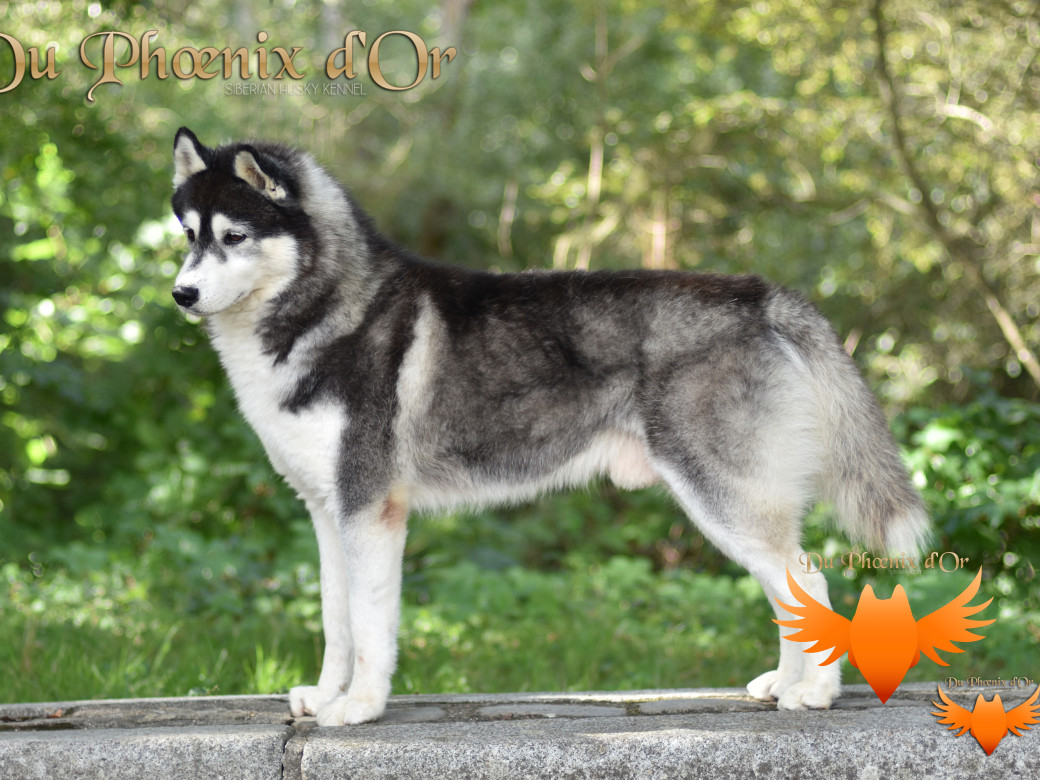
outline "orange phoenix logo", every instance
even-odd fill
[[[779,605],[798,617],[792,620],[774,620],[778,625],[800,629],[784,638],[797,642],[815,642],[805,652],[833,651],[821,665],[833,663],[847,652],[851,665],[858,668],[883,704],[892,695],[910,668],[917,664],[922,653],[939,665],[948,666],[935,651],[964,652],[952,643],[976,641],[985,638],[970,631],[991,624],[994,620],[973,620],[968,618],[988,606],[993,599],[974,607],[966,606],[977,594],[981,578],[981,569],[970,585],[950,603],[918,620],[914,619],[904,588],[897,584],[890,599],[878,599],[869,583],[865,586],[853,618],[849,620],[816,601],[798,585],[788,570],[787,580],[792,593],[800,603],[796,606]]]
[[[973,709],[969,710],[953,702],[939,686],[938,693],[944,704],[933,702],[942,712],[932,712],[936,717],[940,717],[939,724],[948,724],[948,730],[961,729],[954,737],[961,737],[967,730],[973,735],[988,755],[992,754],[1004,737],[1009,731],[1017,736],[1022,736],[1019,730],[1027,730],[1038,721],[1039,706],[1035,704],[1040,694],[1040,685],[1028,700],[1006,712],[998,693],[991,700],[986,702],[982,694],[978,695]]]

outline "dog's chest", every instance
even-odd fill
[[[271,355],[262,353],[260,341],[251,329],[224,327],[215,329],[213,341],[233,388],[241,411],[261,440],[273,466],[303,496],[326,499],[333,494],[338,453],[346,422],[342,407],[327,403],[317,403],[295,412],[283,408],[283,401],[291,395],[305,369],[299,359],[290,358],[276,365]]]

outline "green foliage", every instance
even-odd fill
[[[941,508],[935,514],[938,536],[948,548],[972,555],[972,567],[984,566],[1000,573],[996,583],[1008,604],[1037,615],[1039,609],[1036,566],[1040,561],[1040,405],[1004,398],[984,389],[972,403],[935,410],[915,409],[906,414],[901,429],[909,433],[914,448],[907,459],[930,505]]]
[[[664,576],[654,573],[648,560],[614,556],[594,566],[573,565],[553,574],[515,567],[498,572],[468,563],[430,573],[430,601],[405,607],[401,643],[402,658],[395,689],[401,692],[543,690],[592,690],[630,688],[744,684],[748,669],[759,663],[762,636],[775,634],[761,591],[749,576],[733,581],[677,571]],[[759,627],[759,631],[743,631],[749,623]]]
[[[303,144],[350,186],[388,234],[428,255],[476,267],[675,267],[762,273],[809,294],[833,322],[896,417],[895,430],[936,521],[935,550],[952,550],[984,566],[998,597],[995,637],[969,652],[972,675],[1005,668],[1018,675],[1040,622],[1036,577],[1040,507],[1040,411],[1027,364],[1040,339],[1040,272],[1035,207],[1040,28],[1032,4],[886,0],[877,6],[831,2],[564,2],[442,5],[376,0],[349,12],[310,0],[255,9],[207,1],[186,6],[72,3],[2,4],[5,32],[28,46],[58,45],[60,77],[26,81],[0,98],[8,122],[0,142],[0,668],[4,697],[30,699],[278,689],[315,676],[320,655],[317,555],[305,512],[272,472],[255,437],[244,424],[203,330],[178,315],[168,298],[184,245],[168,209],[171,139],[182,123],[209,140],[262,134]],[[741,573],[703,542],[660,489],[628,494],[601,487],[516,508],[414,520],[409,543],[399,690],[474,690],[740,683],[774,661],[775,644],[764,601]],[[323,60],[349,29],[409,29],[459,53],[438,81],[404,94],[367,87],[365,97],[228,96],[222,79],[183,81],[124,71],[124,86],[105,84],[83,102],[95,74],[77,61],[79,43],[93,31],[155,29],[169,53],[183,45],[256,46],[255,30],[268,30],[274,45],[303,46],[309,82],[323,80]],[[913,579],[921,599],[945,597],[961,575]],[[887,105],[878,72],[878,17],[896,92]],[[843,549],[823,523],[812,522],[807,549]],[[834,581],[839,606],[862,588],[863,576]],[[0,75],[13,72],[11,47],[1,45]],[[897,118],[910,158],[898,155]]]

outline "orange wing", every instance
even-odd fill
[[[952,642],[968,642],[983,639],[981,635],[973,634],[970,630],[988,625],[996,621],[971,620],[967,617],[984,609],[991,603],[991,599],[978,606],[971,607],[965,606],[977,593],[981,579],[981,568],[973,581],[962,593],[946,605],[925,616],[917,621],[918,635],[918,650],[936,663],[943,666],[949,665],[937,655],[936,650],[959,653],[964,651],[956,647]]]
[[[1018,729],[1030,729],[1031,725],[1038,722],[1038,713],[1040,713],[1040,705],[1035,704],[1040,694],[1040,684],[1032,696],[1027,700],[1006,713],[1007,728],[1017,736],[1022,736]]]
[[[941,724],[950,724],[947,729],[952,730],[958,728],[962,729],[955,736],[959,737],[969,730],[972,724],[973,712],[952,701],[945,693],[939,685],[938,692],[940,697],[945,704],[932,703],[939,708],[942,712],[931,712],[934,716],[942,718],[937,722]]]
[[[792,593],[799,603],[796,607],[778,602],[782,607],[799,618],[791,620],[774,620],[778,625],[800,629],[795,633],[788,635],[784,639],[799,642],[815,642],[806,652],[816,652],[831,649],[831,655],[819,665],[827,665],[837,660],[849,650],[851,621],[819,603],[798,585],[788,569],[787,574],[787,582]]]

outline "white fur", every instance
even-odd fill
[[[275,365],[271,356],[262,356],[260,341],[254,330],[258,310],[254,308],[216,314],[212,319],[212,340],[230,379],[243,414],[259,436],[275,469],[284,476],[301,496],[327,502],[333,499],[335,492],[335,468],[342,435],[347,423],[341,408],[319,403],[298,412],[290,412],[281,408],[281,403],[294,387],[301,370],[293,352],[286,361]]]
[[[307,350],[294,350],[286,361],[276,364],[270,355],[263,355],[257,328],[267,302],[290,280],[295,270],[295,242],[286,236],[255,240],[248,237],[249,226],[238,224],[218,212],[212,216],[211,227],[217,240],[228,232],[238,232],[248,236],[242,243],[227,248],[227,259],[221,262],[211,250],[198,257],[192,252],[177,277],[176,285],[197,287],[200,298],[190,311],[210,318],[212,341],[231,382],[241,411],[260,438],[275,469],[282,474],[305,500],[317,501],[320,508],[334,496],[334,473],[337,454],[346,422],[341,409],[322,403],[296,413],[281,409],[282,401],[289,395],[307,366],[301,365],[301,357]],[[200,233],[200,215],[193,210],[184,215],[183,226]]]
[[[432,399],[430,381],[435,375],[436,357],[446,336],[429,300],[424,297],[418,304],[419,312],[413,332],[413,340],[403,359],[398,377],[397,390],[399,409],[395,422],[395,433],[399,443],[398,470],[408,482],[418,481],[417,461],[422,454],[415,445],[417,437],[423,436],[427,410]],[[410,497],[413,502],[417,499],[414,493]]]
[[[350,627],[349,597],[346,561],[335,517],[322,500],[306,499],[318,541],[323,625],[325,640],[324,658],[317,686],[297,686],[290,690],[290,709],[295,717],[316,713],[348,690],[352,679],[354,650]]]
[[[198,234],[201,226],[201,216],[196,210],[190,210],[186,212],[182,221],[182,225],[186,230],[191,230]]]

